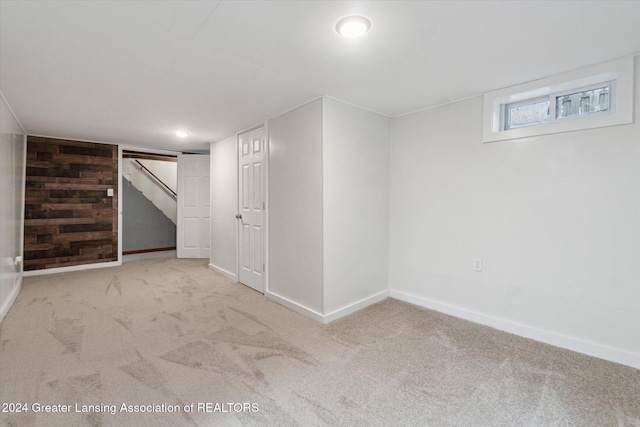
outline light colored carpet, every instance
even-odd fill
[[[233,283],[211,271],[203,260],[148,259],[113,268],[25,278],[23,290],[0,327],[0,402],[28,403],[28,413],[0,413],[1,426],[49,426],[300,425],[529,426],[552,425],[600,426],[640,425],[640,371],[515,336],[390,299],[324,326],[296,314],[244,286]],[[117,406],[114,416],[110,412],[35,413],[32,404],[74,405]],[[180,405],[178,413],[121,413],[122,405]],[[244,406],[229,407],[228,403],[247,403],[258,412],[238,410]],[[197,403],[211,403],[210,412],[197,412]],[[190,414],[182,408],[192,403],[196,405]]]

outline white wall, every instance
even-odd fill
[[[391,164],[390,287],[393,296],[523,335],[640,368],[640,125],[637,107],[633,124],[485,144],[481,144],[482,128],[482,97],[394,119]],[[640,65],[636,59],[636,107],[640,102]],[[474,258],[483,258],[483,272],[473,272]]]
[[[268,121],[269,155],[268,243],[269,249],[266,295],[292,309],[321,322],[328,322],[388,296],[389,181],[390,119],[326,98],[321,98]],[[237,281],[237,178],[236,137],[231,137],[211,145],[212,253],[210,267]]]
[[[211,184],[210,188],[211,194],[211,252],[210,267],[232,279],[237,280],[237,220],[235,216],[238,210],[237,165],[237,136],[233,136],[211,144],[210,150],[211,166],[210,170]]]
[[[391,121],[387,118],[325,97],[323,101],[323,159],[324,267],[324,311],[325,315],[380,293],[387,294],[388,286],[389,202],[389,157],[391,134]]]
[[[0,322],[5,317],[20,290],[23,268],[22,264],[14,265],[15,258],[23,254],[24,181],[26,148],[26,136],[20,124],[14,117],[4,97],[0,91],[0,235]]]
[[[269,236],[268,295],[278,297],[280,302],[288,301],[317,313],[323,313],[323,273],[322,170],[322,99],[317,100],[268,121],[269,145],[269,221],[268,228]]]

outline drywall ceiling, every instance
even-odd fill
[[[207,149],[207,143],[259,122],[323,94],[393,117],[640,51],[640,1],[533,1],[470,1],[174,1],[0,1],[0,6],[0,87],[28,133],[160,148]],[[360,13],[372,20],[372,31],[361,39],[343,39],[333,29],[340,17]],[[181,141],[170,132],[178,127],[190,130],[190,137]]]

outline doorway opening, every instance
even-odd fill
[[[177,197],[177,156],[154,154],[123,150],[122,161],[122,255],[150,254],[156,252],[176,251]]]

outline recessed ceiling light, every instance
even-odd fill
[[[190,133],[184,130],[174,130],[173,133],[177,136],[183,138],[184,138],[190,135]]]
[[[352,38],[359,37],[363,35],[369,31],[371,27],[371,21],[365,17],[361,16],[349,16],[339,20],[336,25],[336,31],[344,37],[348,38]]]

